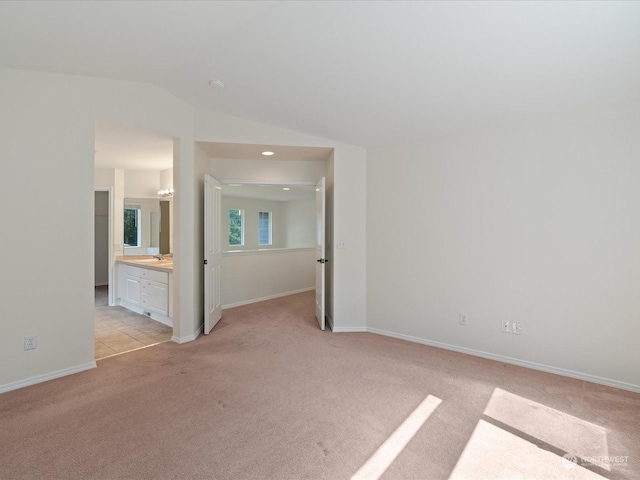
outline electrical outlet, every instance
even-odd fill
[[[459,324],[465,326],[469,325],[468,324],[468,318],[467,314],[460,313],[459,316]]]
[[[510,331],[510,322],[507,320],[502,320],[502,324],[501,322],[502,328],[502,332],[505,333],[509,333]]]
[[[37,336],[35,335],[29,335],[24,337],[24,350],[29,350],[36,349],[37,347]]]
[[[513,334],[521,335],[522,333],[522,324],[519,322],[513,322],[513,330],[512,328]]]

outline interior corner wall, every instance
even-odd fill
[[[367,294],[368,329],[374,331],[633,390],[640,391],[640,350],[636,344],[640,335],[640,257],[637,253],[640,237],[640,100],[626,104],[540,119],[515,125],[369,150],[367,170]],[[501,332],[501,320],[522,323],[522,335]],[[468,326],[459,325],[458,314],[468,314]]]
[[[94,131],[95,119],[102,118],[150,129],[186,140],[187,145],[193,145],[193,109],[160,89],[149,85],[86,77],[0,68],[0,142],[5,156],[12,160],[1,165],[3,187],[0,191],[3,223],[8,230],[21,232],[20,237],[5,235],[0,240],[0,251],[12,253],[3,260],[3,274],[0,278],[0,316],[3,320],[3,333],[0,337],[0,392],[95,367],[94,354]],[[43,272],[54,272],[55,281],[38,290],[38,302],[33,301],[34,285]],[[194,251],[184,251],[178,261],[181,267],[193,272]],[[37,350],[23,351],[25,335],[38,335]],[[193,152],[183,148],[181,162],[193,165]],[[31,192],[30,198],[22,202],[19,211],[12,207],[15,198],[24,198],[24,191]],[[193,236],[193,217],[185,225],[192,230],[184,233],[190,240]],[[73,259],[60,268],[60,258]],[[193,282],[187,282],[187,292],[193,292]],[[43,238],[47,238],[47,248],[43,249],[40,244]],[[194,323],[192,311],[184,321]],[[188,212],[192,217],[193,205],[192,201]]]

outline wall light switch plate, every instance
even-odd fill
[[[513,322],[513,334],[521,335],[522,333],[522,323],[518,322]]]
[[[343,240],[341,240],[337,242],[337,247],[338,249],[342,249],[346,248],[346,242]]]
[[[510,322],[507,320],[502,320],[501,324],[502,332],[505,333],[509,333],[510,331]]]
[[[467,314],[460,313],[459,316],[459,321],[460,325],[467,326],[468,324],[468,318]]]

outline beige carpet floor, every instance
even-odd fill
[[[170,342],[98,361],[97,369],[0,395],[0,479],[358,479],[477,479],[640,479],[640,394],[633,393],[366,333],[321,333],[314,318],[313,292],[227,310],[212,334],[183,345]]]

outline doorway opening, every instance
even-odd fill
[[[97,118],[95,125],[94,189],[96,193],[95,243],[95,294],[94,298],[95,360],[172,340],[173,334],[173,221],[173,169],[176,139],[151,130]],[[133,224],[126,211],[133,203],[137,209]],[[160,261],[159,265],[144,264],[145,260]],[[141,261],[140,265],[129,267],[130,261]],[[130,275],[130,269],[139,275]],[[131,236],[131,227],[136,232]]]
[[[313,309],[314,304],[320,307],[331,304],[332,264],[326,261],[331,258],[331,229],[333,182],[333,148],[196,142],[197,170],[220,181],[220,191],[218,219],[208,225],[219,225],[216,241],[209,245],[220,245],[219,264],[205,244],[205,296],[209,299],[204,301],[205,330],[215,324],[218,318],[214,307],[220,305],[223,310],[281,297],[313,291],[319,283],[327,293],[327,299],[306,294]],[[319,190],[326,194],[326,213],[319,212],[326,226],[326,235],[320,235],[328,247],[324,254],[318,252],[318,214],[315,195]],[[212,206],[205,198],[203,203],[205,242],[209,215],[204,211]],[[318,307],[318,325],[323,328],[325,313]],[[318,179],[327,178],[326,189],[318,186]],[[221,276],[214,274],[216,264],[220,266]],[[267,158],[261,154],[265,151],[275,153]],[[326,315],[329,325],[331,308],[327,308]],[[299,213],[306,213],[303,220]]]

